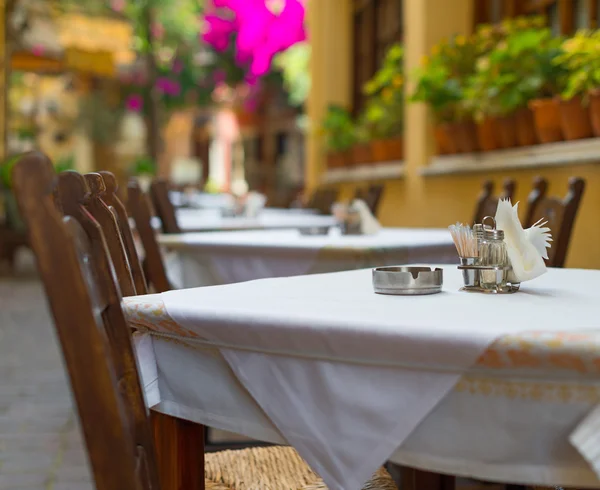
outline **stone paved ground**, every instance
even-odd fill
[[[12,277],[0,276],[0,490],[91,490],[93,486],[60,354],[41,285],[36,279],[31,261],[27,256],[21,255],[16,275]]]

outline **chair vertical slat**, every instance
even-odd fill
[[[118,196],[118,183],[113,173],[106,171],[97,172],[102,176],[106,189],[101,198],[116,214],[119,228],[131,270],[136,291],[137,294],[146,294],[148,290],[146,279],[143,270],[142,265],[137,252],[135,242],[131,228],[129,224],[129,220],[125,206]]]
[[[168,279],[160,249],[155,233],[152,227],[151,221],[152,215],[147,197],[141,190],[137,181],[132,179],[128,184],[128,209],[133,218],[145,252],[145,259],[144,263],[146,276],[148,282],[156,292],[164,292],[173,289]]]
[[[162,226],[163,232],[167,234],[174,234],[181,233],[177,220],[175,207],[173,205],[169,197],[169,186],[167,181],[161,177],[153,180],[150,187],[150,196],[156,213],[161,222]]]
[[[552,232],[553,240],[552,246],[548,251],[547,265],[551,267],[564,267],[575,221],[581,202],[585,188],[585,181],[578,177],[572,177],[569,182],[567,195],[563,199],[547,196],[548,184],[546,179],[538,177],[534,180],[533,188],[529,196],[525,226],[529,227],[539,220],[543,218]]]
[[[506,179],[503,184],[503,190],[499,197],[493,196],[494,188],[494,183],[490,180],[485,181],[482,186],[482,190],[478,199],[474,216],[473,223],[481,223],[486,216],[495,216],[499,199],[506,199],[513,200],[516,188],[516,182],[512,179]]]

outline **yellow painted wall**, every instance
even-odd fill
[[[402,179],[385,182],[385,191],[379,214],[380,221],[386,226],[427,227],[445,227],[457,221],[470,222],[474,212],[476,200],[484,180],[493,179],[499,191],[506,176],[517,180],[516,200],[521,201],[521,217],[525,214],[527,196],[535,176],[542,175],[549,180],[551,195],[565,196],[569,177],[578,176],[587,180],[587,186],[574,230],[567,260],[567,267],[600,268],[600,165],[594,164],[473,174],[430,176],[420,176],[418,170],[428,163],[433,149],[429,116],[425,107],[418,104],[407,104],[406,111],[405,156],[406,176]],[[405,73],[411,73],[433,44],[442,38],[455,33],[468,33],[471,26],[472,12],[472,0],[404,0],[405,64]],[[318,36],[312,36],[314,53],[320,53],[319,65],[313,65],[313,91],[309,105],[313,103],[312,114],[321,114],[331,92],[347,97],[345,86],[349,86],[351,70],[341,73],[330,68],[326,59],[337,56],[333,50],[321,49],[321,43],[328,43],[328,32],[336,32],[331,25],[328,29],[318,24],[320,30]],[[322,146],[313,133],[308,160],[307,179],[312,188],[316,187],[324,167]],[[347,0],[313,0],[308,7],[313,9],[309,19],[318,18],[323,4],[345,4]],[[369,183],[339,185],[342,200],[352,198],[357,187],[363,187]],[[340,91],[325,88],[323,80],[340,82]],[[338,22],[350,22],[350,16],[338,18]],[[318,126],[318,119],[311,119],[313,126]],[[341,52],[346,56],[346,46]]]
[[[5,157],[6,149],[6,129],[7,107],[6,96],[7,86],[6,82],[7,58],[6,34],[5,29],[6,25],[5,12],[5,0],[0,0],[0,160]]]

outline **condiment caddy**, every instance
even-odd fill
[[[474,224],[473,228],[458,223],[449,227],[460,258],[458,269],[462,271],[464,285],[460,291],[485,293],[490,294],[509,294],[517,292],[520,287],[520,283],[508,281],[512,268],[504,239],[504,231],[496,228],[496,222],[494,218],[488,216],[483,219],[481,223]]]

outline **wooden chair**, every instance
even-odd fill
[[[156,213],[161,222],[163,232],[169,234],[174,234],[181,233],[181,230],[178,224],[176,214],[176,210],[169,197],[169,185],[166,179],[158,178],[153,180],[150,186],[150,195],[153,206]]]
[[[118,196],[119,189],[117,181],[115,177],[111,172],[105,171],[101,171],[97,173],[102,177],[105,189],[100,197],[116,215],[123,242],[131,270],[137,295],[148,293],[148,287],[140,258],[137,251],[133,233],[130,226],[129,219],[125,206]]]
[[[551,229],[553,241],[552,246],[548,251],[547,265],[551,267],[564,267],[574,224],[585,188],[585,182],[582,178],[572,177],[569,181],[567,196],[563,199],[547,197],[548,185],[547,180],[538,176],[534,181],[533,188],[528,198],[528,207],[524,226],[528,228],[541,219],[547,222],[547,226]]]
[[[149,284],[155,292],[163,292],[174,289],[169,281],[159,245],[153,228],[151,223],[152,215],[150,204],[146,196],[135,179],[131,179],[128,184],[128,197],[127,206],[130,214],[133,218],[135,223],[137,232],[141,240],[145,255],[143,263],[146,278]]]
[[[367,191],[367,193],[365,197],[365,201],[374,216],[376,217],[378,212],[379,206],[383,195],[384,189],[384,185],[378,184],[380,185],[371,185]]]
[[[63,213],[85,222],[89,219],[88,215],[81,212],[82,206],[94,218],[104,232],[104,237],[108,247],[112,264],[118,281],[121,293],[125,296],[135,296],[136,292],[130,267],[115,214],[109,208],[102,200],[100,196],[104,191],[104,184],[101,177],[97,174],[91,175],[86,179],[75,171],[64,171],[58,177],[56,195]]]
[[[203,490],[248,490],[258,488],[324,488],[320,480],[290,447],[257,448],[203,455],[203,426],[164,415],[155,414],[153,432],[144,401],[128,326],[121,308],[121,297],[102,230],[83,203],[68,210],[77,214],[77,219],[68,213],[63,217],[54,204],[53,197],[55,178],[52,163],[43,155],[32,153],[23,157],[14,168],[13,179],[21,212],[28,225],[30,239],[49,301],[71,382],[97,490]],[[395,490],[396,486],[384,470],[380,469],[364,487],[373,490]],[[79,198],[86,199],[86,188]]]
[[[477,202],[475,213],[473,220],[474,223],[481,223],[484,217],[489,216],[495,216],[499,199],[509,199],[512,201],[515,193],[516,183],[513,179],[505,179],[503,186],[503,191],[501,195],[497,197],[493,196],[494,190],[494,181],[488,180],[483,183],[482,190]]]

